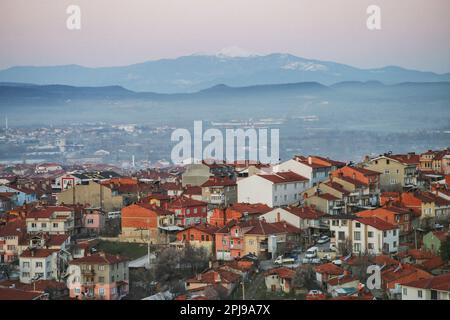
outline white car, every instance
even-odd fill
[[[338,259],[334,260],[333,259],[332,263],[338,266],[341,266],[342,264],[342,260]]]
[[[306,252],[305,257],[308,258],[315,258],[317,256],[318,248],[316,247],[313,247],[309,248]]]
[[[330,239],[328,236],[321,236],[317,242],[319,244],[323,244],[331,240]]]

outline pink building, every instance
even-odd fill
[[[101,210],[93,209],[88,209],[90,208],[86,209],[82,215],[82,226],[83,232],[90,234],[96,234],[98,235],[103,229],[105,225],[105,214],[100,211]]]
[[[68,272],[69,276],[67,282],[71,298],[84,299],[107,300],[120,300],[129,293],[129,276],[128,259],[117,255],[112,255],[102,252],[96,254],[88,255],[82,258],[72,260],[69,265]]]

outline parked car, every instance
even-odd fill
[[[317,243],[319,244],[323,244],[328,242],[329,240],[330,242],[330,238],[327,236],[322,236],[318,239]]]
[[[308,258],[315,258],[317,256],[318,248],[314,246],[314,247],[309,248],[306,252],[305,257]]]
[[[287,264],[291,264],[295,263],[296,259],[292,257],[286,257],[280,256],[273,262],[276,264],[280,265]]]
[[[342,264],[342,260],[338,259],[334,260],[333,259],[332,263],[338,266],[341,266]]]
[[[326,296],[322,291],[318,290],[310,290],[306,296],[306,300],[322,300],[326,299]]]

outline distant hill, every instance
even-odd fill
[[[163,59],[125,66],[115,67],[89,68],[77,65],[51,66],[40,67],[24,66],[14,67],[0,71],[0,82],[19,82],[41,84],[58,84],[76,86],[111,86],[118,85],[130,90],[163,93],[191,93],[210,88],[222,84],[235,87],[243,87],[259,85],[307,82],[315,82],[326,85],[349,81],[377,81],[387,84],[393,84],[405,82],[435,82],[450,81],[450,73],[440,74],[411,70],[393,66],[374,69],[361,69],[339,63],[302,58],[288,54],[275,53],[262,56],[258,55],[246,56],[229,56],[225,54],[211,55],[195,55],[185,56],[174,59]]]
[[[218,101],[225,98],[229,99],[246,97],[258,100],[266,98],[283,98],[301,96],[345,97],[366,96],[374,98],[383,96],[402,97],[409,97],[419,99],[424,99],[428,97],[449,99],[450,93],[450,82],[414,83],[409,82],[390,85],[386,85],[379,82],[370,81],[368,82],[341,82],[330,86],[326,86],[315,82],[306,82],[282,84],[260,85],[241,87],[233,87],[222,84],[192,93],[184,93],[164,94],[149,92],[137,92],[126,89],[120,86],[92,87],[80,87],[64,85],[44,85],[13,83],[0,83],[0,105],[11,103],[19,104],[23,103],[44,102],[50,103],[71,100],[134,100],[173,101],[206,100]]]

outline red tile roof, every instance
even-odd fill
[[[24,220],[14,220],[16,221],[9,222],[5,225],[0,227],[0,237],[11,236],[18,236],[25,235],[26,233],[26,224]]]
[[[345,275],[341,277],[340,276],[333,278],[327,281],[328,286],[332,286],[341,285],[351,282],[356,281],[358,281],[358,278],[355,276],[349,275]]]
[[[258,176],[270,181],[275,184],[285,183],[300,182],[308,181],[309,179],[300,175],[297,174],[291,171],[288,171],[284,172],[279,172],[272,174],[258,174]]]
[[[248,214],[263,214],[268,212],[272,210],[273,209],[265,204],[259,203],[254,204],[244,203],[235,203],[230,206],[226,209],[237,211],[243,214],[245,213]]]
[[[106,253],[98,253],[90,255],[77,259],[70,261],[70,264],[107,264],[107,265],[128,261],[129,259],[125,257],[117,255],[113,255]]]
[[[304,206],[302,207],[289,207],[283,208],[287,211],[303,219],[308,219],[312,220],[319,219],[324,216],[326,214],[322,212],[317,210],[316,209],[309,206]]]
[[[23,251],[20,257],[27,258],[45,258],[51,255],[55,252],[57,252],[60,250],[56,249],[28,249],[24,251]]]
[[[29,218],[39,219],[40,218],[50,218],[54,212],[71,212],[74,210],[70,208],[65,206],[47,206],[49,207],[39,208],[35,209],[28,213],[26,217]]]
[[[225,177],[224,178],[218,177],[210,177],[206,182],[201,185],[201,187],[217,187],[230,186],[234,186],[236,185],[236,181],[232,179]]]
[[[201,201],[190,198],[188,197],[182,196],[180,197],[176,197],[173,201],[169,203],[169,208],[180,208],[196,206],[205,206],[208,204],[205,202]]]
[[[291,279],[294,277],[295,273],[295,271],[291,269],[284,267],[280,267],[278,268],[272,269],[267,271],[265,274],[266,276],[269,275],[277,275],[281,278],[287,279]]]
[[[378,230],[380,230],[384,231],[389,230],[398,229],[398,227],[379,218],[375,217],[362,217],[354,219],[366,225],[368,225]]]
[[[428,289],[443,291],[450,291],[450,273],[446,274],[445,274],[428,278],[426,279],[417,280],[403,284],[406,286],[417,288]]]
[[[42,296],[44,294],[41,292],[35,292],[25,291],[17,289],[11,288],[0,288],[0,300],[35,300]]]
[[[344,274],[344,269],[332,263],[325,263],[327,264],[320,265],[316,267],[315,268],[315,272],[323,274],[336,275],[340,275]]]

